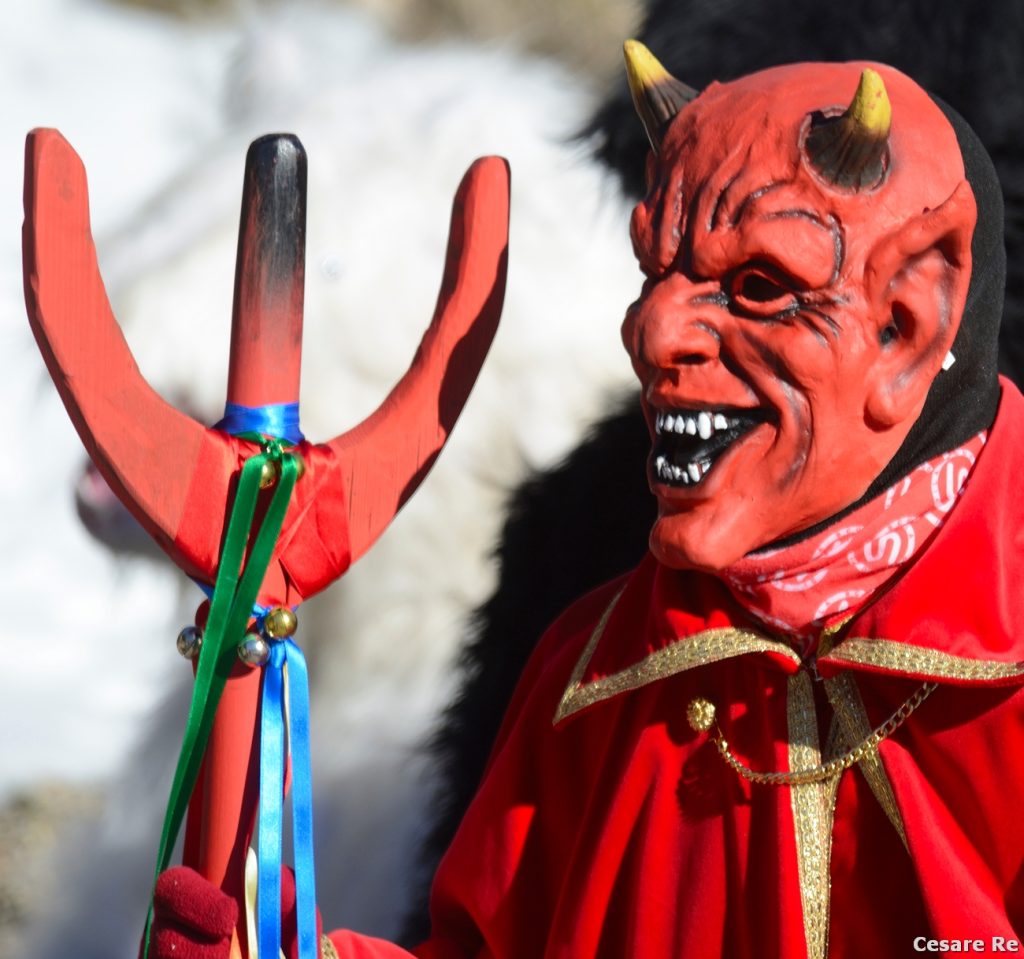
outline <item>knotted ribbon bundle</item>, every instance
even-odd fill
[[[298,403],[253,408],[229,404],[224,419],[215,427],[260,444],[261,450],[243,463],[212,592],[202,583],[210,598],[210,610],[199,653],[194,689],[163,825],[156,866],[156,877],[167,867],[199,773],[218,704],[252,617],[261,629],[268,610],[255,602],[270,561],[298,475],[297,458],[283,447],[302,440],[298,424]],[[301,649],[290,638],[272,639],[262,686],[259,820],[257,828],[258,854],[257,940],[259,956],[277,959],[281,938],[280,882],[285,764],[290,749],[293,766],[292,792],[299,958],[317,958],[315,877],[312,826],[312,795],[310,765],[308,673]],[[243,571],[241,565],[251,533],[265,463],[274,463],[281,472]],[[148,956],[153,913],[151,906],[146,924],[144,956]]]

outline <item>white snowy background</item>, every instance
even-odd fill
[[[97,784],[107,799],[101,814],[70,825],[59,845],[59,882],[44,898],[18,956],[133,957],[164,801],[183,721],[190,672],[174,651],[174,637],[201,597],[166,561],[115,554],[89,537],[76,516],[72,493],[83,469],[82,447],[45,372],[24,315],[20,248],[24,134],[34,126],[57,126],[85,160],[101,266],[114,307],[144,375],[170,400],[213,422],[223,403],[238,211],[246,146],[255,135],[286,130],[298,134],[310,156],[303,425],[310,438],[327,439],[369,413],[405,368],[430,314],[440,278],[451,195],[473,157],[498,152],[512,162],[513,192],[509,283],[502,329],[452,440],[434,471],[376,548],[325,597],[300,613],[300,635],[311,660],[320,893],[326,921],[393,936],[404,905],[408,865],[430,792],[421,741],[451,691],[452,663],[465,611],[485,598],[494,581],[490,558],[506,494],[528,471],[557,461],[631,374],[617,338],[622,312],[640,287],[626,232],[628,208],[573,137],[593,101],[585,83],[560,66],[497,47],[399,45],[365,14],[340,5],[300,2],[256,5],[218,18],[182,19],[96,0],[34,0],[5,9],[0,55],[0,339],[7,460],[0,472],[0,650],[0,803],[46,782]]]

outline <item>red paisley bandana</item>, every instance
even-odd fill
[[[773,631],[786,633],[806,643],[828,626],[858,611],[901,567],[912,560],[944,522],[962,492],[987,438],[984,430],[962,446],[928,461],[876,498],[817,535],[785,548],[750,554],[724,571],[722,578],[740,604]]]

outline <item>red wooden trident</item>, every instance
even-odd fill
[[[26,301],[30,323],[48,369],[86,449],[113,490],[178,566],[201,582],[214,583],[234,477],[258,446],[199,424],[164,401],[143,378],[111,311],[98,268],[89,220],[86,174],[80,158],[56,130],[35,130],[27,138],[23,248]],[[259,598],[260,604],[293,606],[328,586],[371,546],[430,469],[462,408],[496,330],[504,293],[507,254],[509,174],[504,159],[478,159],[465,174],[454,201],[445,269],[435,313],[409,369],[377,410],[359,425],[324,444],[299,444],[307,471],[296,486]],[[247,155],[236,271],[227,401],[248,406],[297,402],[299,394],[305,246],[305,152],[295,136],[274,135],[255,140]],[[256,800],[258,671],[238,664],[223,694],[207,751],[204,771],[190,809],[184,861],[241,900],[244,856],[252,829]]]

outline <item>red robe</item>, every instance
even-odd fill
[[[546,634],[523,675],[479,790],[437,874],[432,895],[433,937],[414,952],[423,959],[597,959],[693,957],[905,957],[928,948],[925,939],[981,940],[987,954],[996,936],[1012,942],[1024,935],[1024,685],[1024,398],[1006,382],[998,417],[960,502],[920,557],[867,608],[822,642],[815,661],[803,663],[786,643],[759,630],[714,577],[668,570],[648,556],[634,572],[575,603]],[[810,767],[861,742],[915,693],[927,679],[940,686],[864,761],[830,781],[795,786],[751,784],[726,765],[708,735],[687,724],[686,707],[697,696],[713,701],[731,752],[756,771]],[[342,958],[407,956],[388,944],[340,931],[331,937]]]

